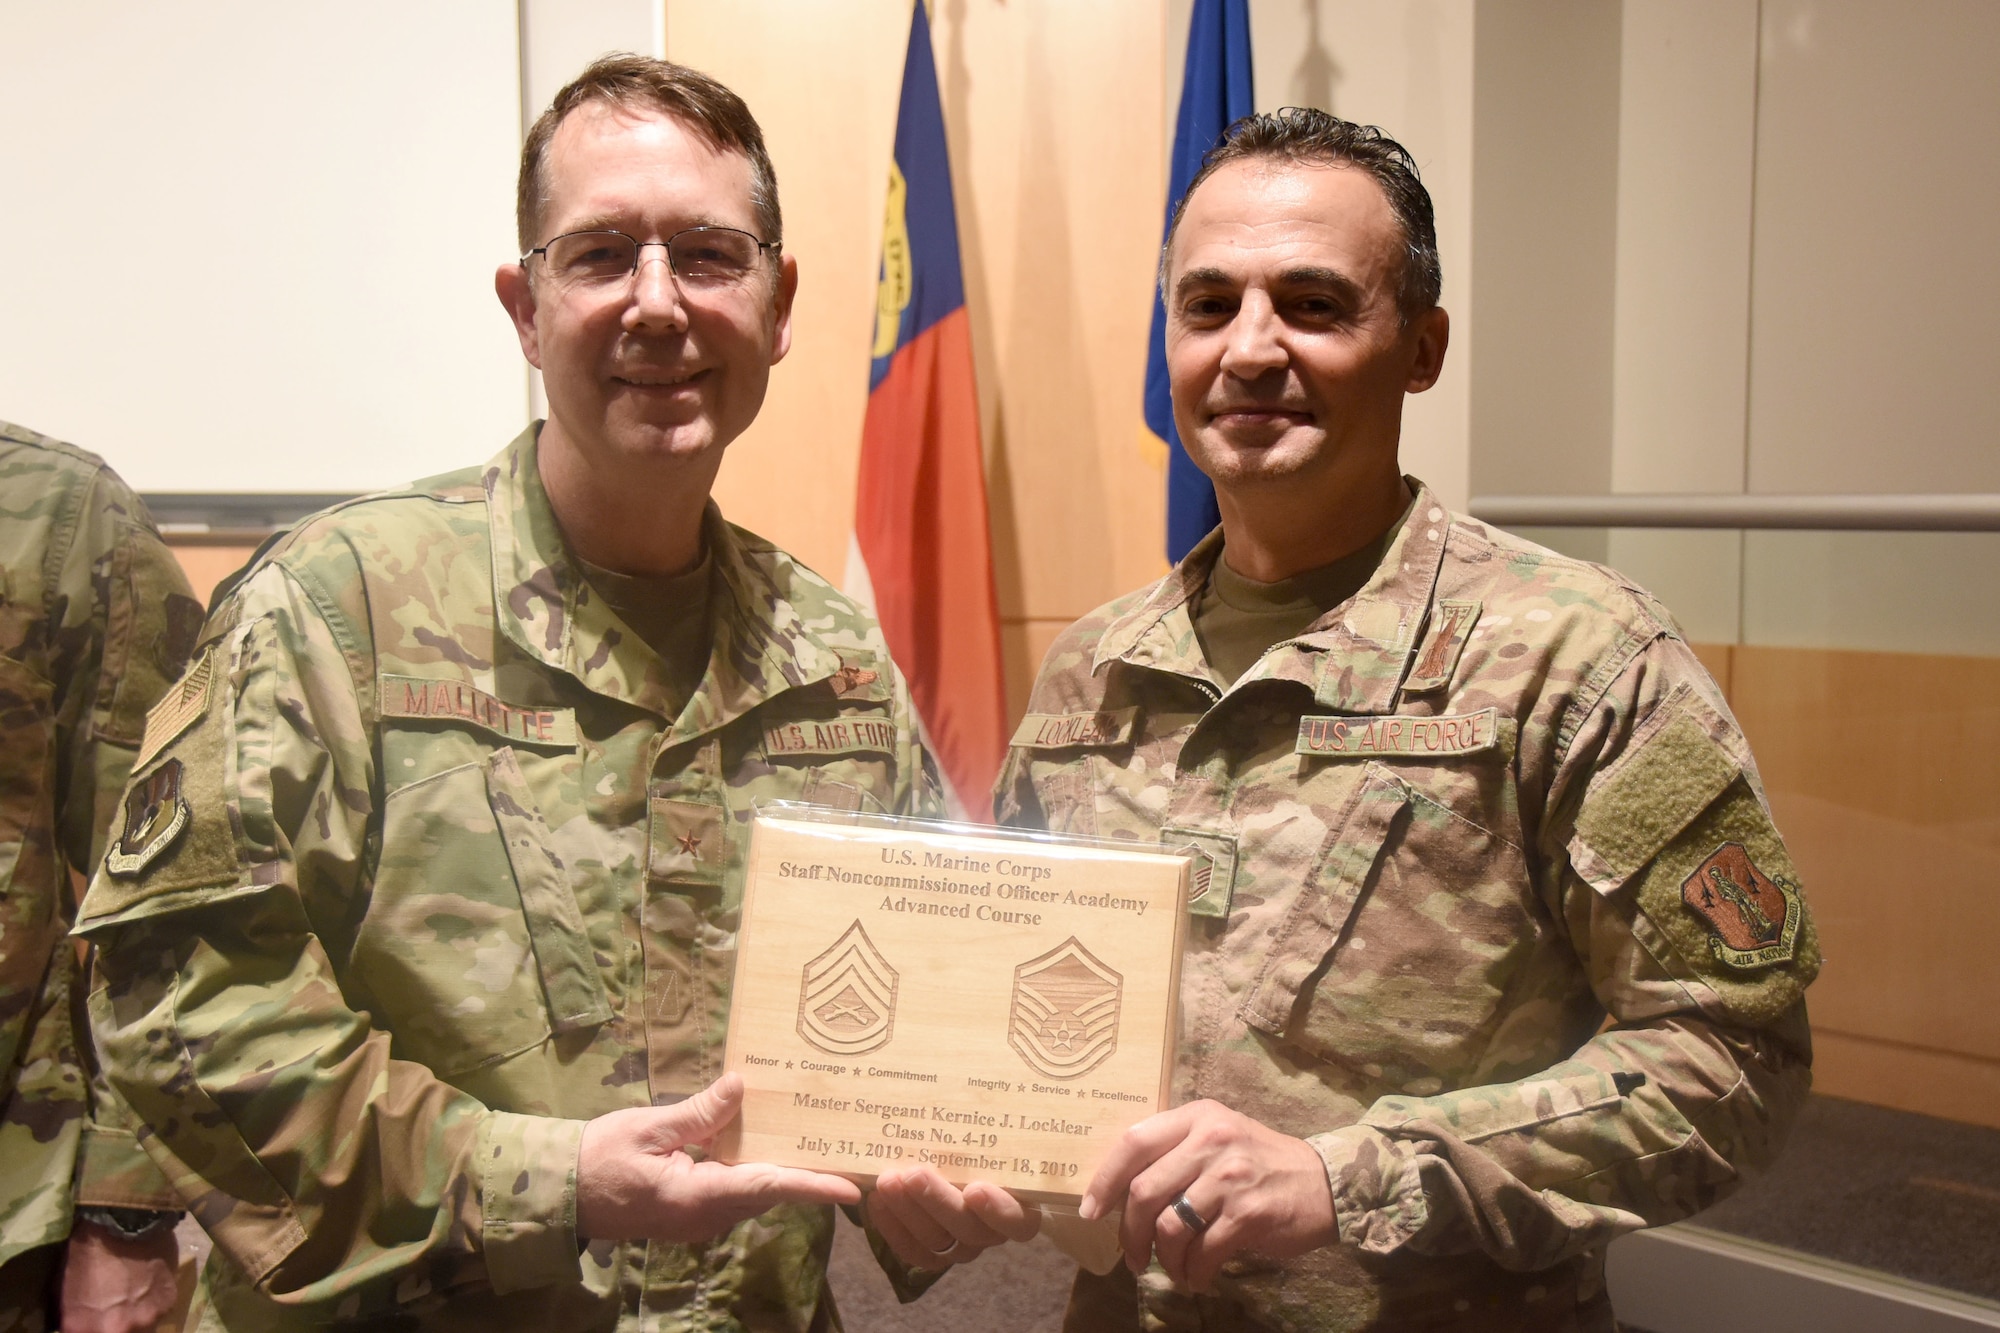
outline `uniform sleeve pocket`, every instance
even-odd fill
[[[1338,821],[1313,881],[1305,884],[1272,943],[1263,969],[1241,1011],[1247,1024],[1273,1035],[1282,1035],[1292,1026],[1294,1013],[1310,979],[1326,961],[1377,866],[1394,824],[1409,808],[1412,797],[1407,784],[1377,763],[1370,762],[1343,819]]]

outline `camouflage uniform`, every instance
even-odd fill
[[[95,455],[0,422],[0,1223],[0,1264],[23,1260],[0,1273],[0,1329],[38,1324],[42,1295],[29,1252],[61,1242],[70,1233],[73,1205],[174,1209],[179,1204],[99,1083],[96,1109],[72,1026],[71,996],[79,974],[77,952],[66,937],[71,916],[70,868],[86,872],[100,855],[139,741],[145,712],[181,670],[200,625],[201,608],[138,500]]]
[[[266,1330],[398,1316],[397,1327],[430,1329],[821,1328],[831,1209],[780,1207],[708,1245],[578,1243],[574,1171],[584,1122],[614,1109],[676,1101],[719,1076],[751,804],[778,797],[894,812],[934,812],[937,801],[904,689],[872,620],[779,550],[707,513],[704,538],[715,566],[711,665],[692,700],[678,707],[658,658],[579,577],[539,479],[532,429],[487,465],[348,504],[305,522],[269,547],[210,615],[182,706],[154,719],[133,784],[157,809],[123,840],[133,859],[96,877],[80,917],[105,959],[91,1014],[118,1082],[155,1135],[150,1146],[217,1245],[197,1302],[204,1326]],[[878,718],[889,727],[796,729],[798,719]],[[187,826],[163,842],[177,805]]]
[[[1719,692],[1658,604],[1610,571],[1550,553],[1447,511],[1421,491],[1408,521],[1364,589],[1228,686],[1204,662],[1188,612],[1223,544],[1214,534],[1161,582],[1088,615],[1054,643],[998,784],[1004,821],[1194,847],[1201,853],[1184,977],[1175,1100],[1212,1097],[1314,1145],[1326,1162],[1342,1242],[1286,1263],[1240,1255],[1207,1299],[1174,1292],[1161,1272],[1078,1278],[1072,1329],[1611,1329],[1603,1282],[1604,1245],[1619,1234],[1696,1213],[1770,1160],[1811,1081],[1802,992],[1819,966],[1814,937],[1744,740]]]

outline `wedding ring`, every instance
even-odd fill
[[[1192,1234],[1199,1235],[1209,1229],[1210,1223],[1199,1214],[1189,1202],[1186,1196],[1184,1192],[1176,1197],[1170,1205],[1171,1209]]]

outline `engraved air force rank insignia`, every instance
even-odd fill
[[[1059,947],[1016,967],[1009,1028],[1009,1043],[1033,1071],[1054,1079],[1075,1079],[1096,1068],[1115,1051],[1123,976],[1103,964],[1072,936]]]
[[[170,759],[149,776],[135,783],[125,797],[125,818],[121,834],[106,853],[106,870],[116,878],[135,878],[174,844],[187,828],[192,812],[182,792],[183,767],[179,759]]]
[[[1715,958],[1734,969],[1754,969],[1793,959],[1801,915],[1801,900],[1795,885],[1767,876],[1757,868],[1743,844],[1725,841],[1682,882],[1681,893],[1685,905],[1709,927],[1708,945]]]
[[[898,978],[857,919],[829,948],[808,962],[803,970],[797,1031],[808,1043],[831,1054],[853,1056],[873,1051],[887,1044],[892,1037]]]

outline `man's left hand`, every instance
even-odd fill
[[[68,1241],[61,1291],[61,1327],[65,1333],[148,1333],[173,1312],[178,1296],[176,1277],[179,1251],[177,1235],[171,1227],[162,1227],[137,1238],[128,1238],[95,1224],[78,1220]]]
[[[1009,1241],[1026,1242],[1038,1234],[1040,1210],[1025,1206],[1004,1190],[988,1182],[974,1182],[962,1190],[946,1181],[933,1167],[919,1166],[881,1174],[866,1203],[869,1219],[898,1258],[915,1268],[936,1271],[969,1261],[987,1249]]]
[[[1121,1137],[1089,1185],[1079,1211],[1091,1220],[1123,1205],[1121,1240],[1128,1268],[1141,1273],[1154,1254],[1175,1284],[1206,1293],[1226,1260],[1245,1250],[1282,1260],[1337,1241],[1336,1220],[1324,1161],[1310,1143],[1277,1132],[1219,1103],[1203,1100],[1157,1114],[1131,1127]],[[1182,1197],[1206,1227],[1198,1232],[1173,1207]]]

